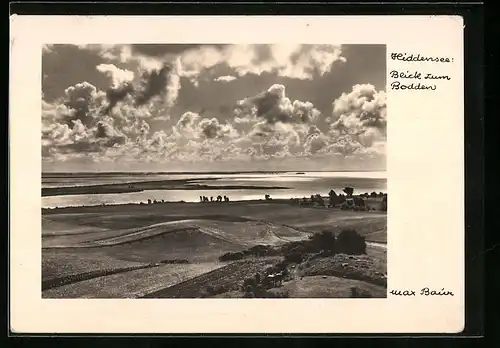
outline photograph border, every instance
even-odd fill
[[[475,5],[453,5],[451,9],[445,9],[441,6],[390,5],[392,10],[386,5],[371,6],[351,6],[347,10],[345,5],[333,7],[322,5],[295,5],[271,5],[276,15],[295,14],[294,10],[300,8],[302,14],[312,15],[317,14],[339,15],[382,14],[403,14],[407,15],[434,14],[460,15],[464,18],[465,28],[464,50],[465,60],[465,88],[466,184],[466,326],[460,336],[476,336],[481,334],[483,329],[482,315],[484,310],[482,285],[484,281],[483,266],[484,194],[484,162],[483,127],[484,121],[483,102],[484,98],[482,65],[483,58],[478,52],[483,52],[482,30],[483,8]],[[15,3],[11,5],[11,14],[77,14],[81,15],[114,14],[163,14],[167,15],[178,14],[207,14],[214,15],[213,11],[220,15],[241,14],[269,14],[266,10],[270,6],[248,5],[244,11],[241,6],[227,5],[220,7],[214,5],[186,4],[182,6],[178,4],[159,5],[145,4],[80,4],[58,3],[42,4],[38,3],[24,4]],[[109,334],[99,334],[100,337],[194,337],[198,336],[217,337],[222,335],[216,334],[152,334],[148,335],[124,334],[117,335]],[[268,334],[264,336],[318,337],[345,336],[344,334]],[[260,335],[246,334],[223,334],[227,337],[254,337]],[[9,336],[48,336],[45,334],[18,334],[11,332],[9,327]],[[438,334],[426,335],[412,334],[412,336],[456,336],[451,334],[445,335]],[[350,336],[365,337],[384,336],[382,334],[369,335],[359,334]],[[90,334],[76,336],[92,337],[97,335]],[[75,335],[57,334],[55,336],[73,336]],[[406,336],[403,334],[391,334],[392,336]]]

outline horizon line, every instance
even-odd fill
[[[276,170],[232,171],[102,171],[96,170],[98,171],[42,171],[42,174],[234,174],[257,173],[292,173],[327,172],[386,172],[386,170],[305,170]]]

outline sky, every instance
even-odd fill
[[[386,170],[386,45],[310,45],[148,44],[90,45],[85,45],[45,45],[42,54],[42,168],[44,172],[65,171],[226,171]]]

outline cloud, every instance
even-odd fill
[[[237,135],[237,131],[229,124],[220,124],[216,118],[207,119],[209,118],[204,118],[199,122],[198,126],[201,133],[205,138],[210,139],[220,138],[224,137],[228,137],[235,138]]]
[[[159,70],[164,63],[174,64],[176,60],[179,67],[177,75],[187,78],[196,85],[200,74],[222,64],[234,71],[234,75],[239,76],[250,74],[260,75],[264,73],[270,73],[279,76],[305,80],[311,80],[315,76],[323,76],[331,71],[335,62],[345,62],[340,45],[277,44],[268,45],[260,44],[252,44],[248,45],[186,45],[189,47],[176,47],[177,45],[168,45],[161,49],[152,45],[141,47],[134,45],[81,45],[80,48],[94,50],[104,59],[123,63],[128,62],[134,62],[144,69],[149,70]],[[218,80],[228,82],[228,78]]]
[[[131,83],[126,82],[118,86],[109,88],[106,92],[106,97],[108,102],[108,106],[103,110],[104,114],[108,114],[116,105],[119,102],[125,99],[129,95],[134,94],[134,88]]]
[[[273,73],[279,76],[299,79],[310,80],[316,75],[321,77],[329,72],[336,61],[343,62],[347,61],[341,54],[341,47],[337,45],[296,45],[277,44],[273,45],[229,45],[222,48],[215,48],[211,46],[201,46],[196,49],[189,50],[180,55],[179,59],[182,66],[182,76],[195,80],[199,74],[206,69],[210,69],[220,64],[225,64],[234,71],[237,76],[243,76],[249,74],[261,75],[263,73]]]
[[[361,143],[370,147],[373,143],[386,137],[387,110],[386,109],[387,103],[385,91],[377,91],[373,85],[367,84],[359,84],[352,87],[352,91],[348,93],[344,93],[337,99],[333,103],[333,111],[332,116],[334,121],[331,125],[330,131],[334,134],[339,135],[349,135],[355,138]]]
[[[244,123],[240,118],[259,118],[264,119],[267,123],[272,124],[279,122],[286,123],[311,123],[316,121],[319,117],[321,113],[314,106],[311,102],[304,102],[296,100],[292,102],[286,95],[286,90],[284,85],[274,84],[268,90],[258,94],[258,95],[241,100],[237,102],[236,111],[237,122]]]
[[[95,68],[100,72],[111,78],[111,80],[114,86],[119,86],[123,84],[123,83],[127,83],[133,81],[134,77],[134,72],[127,70],[118,68],[112,64],[100,64]]]
[[[164,65],[161,69],[157,70],[148,71],[143,73],[142,78],[140,89],[136,98],[136,102],[138,105],[142,105],[149,101],[152,98],[156,96],[166,92],[166,88],[168,83],[168,76],[172,68],[168,65]]]
[[[105,95],[98,92],[95,86],[87,82],[83,82],[67,88],[66,87],[63,105],[66,107],[66,113],[62,114],[62,122],[66,124],[71,124],[72,121],[80,120],[86,126],[90,125],[94,120],[99,109],[105,101]],[[60,111],[63,106],[59,106]]]
[[[177,98],[182,72],[181,60],[170,64],[165,64],[158,69],[140,70],[141,74],[132,76],[122,69],[110,64],[98,66],[98,70],[109,76],[112,86],[104,92],[87,82],[82,82],[66,88],[63,98],[53,103],[42,102],[42,153],[44,160],[64,161],[79,158],[86,158],[95,162],[126,163],[176,163],[264,161],[272,159],[283,161],[304,158],[370,160],[378,161],[385,156],[386,100],[385,93],[367,84],[353,86],[351,91],[342,94],[332,102],[332,125],[326,124],[321,114],[310,101],[292,100],[288,97],[285,85],[275,84],[255,95],[236,101],[233,118],[222,122],[218,117],[203,117],[203,112],[198,113],[187,111],[171,123],[165,123],[165,128],[159,128],[151,120],[169,120],[171,112],[164,106]],[[262,61],[275,59],[275,53],[260,46],[257,58]]]
[[[237,78],[231,75],[227,75],[225,76],[220,76],[214,79],[214,81],[219,82],[230,82],[237,79]]]

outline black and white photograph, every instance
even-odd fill
[[[191,43],[84,44],[44,44],[42,52],[41,153],[41,202],[42,206],[41,297],[45,299],[128,299],[351,298],[387,298],[387,223],[387,177],[386,173],[387,111],[387,48],[385,44],[342,43],[338,44],[203,44]]]
[[[320,15],[246,16],[86,15],[38,16],[11,16],[9,104],[9,317],[12,332],[39,334],[186,335],[195,334],[301,334],[456,333],[465,330],[465,262],[471,250],[467,241],[465,155],[471,149],[465,139],[464,27],[471,24],[459,16],[382,16]]]

